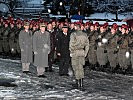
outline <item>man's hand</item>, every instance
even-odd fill
[[[21,49],[21,51],[24,51],[24,49]]]
[[[56,54],[59,56],[61,56],[61,54],[59,53]]]
[[[35,52],[34,52],[35,55],[39,53]]]

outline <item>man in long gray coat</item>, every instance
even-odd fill
[[[33,59],[32,55],[33,57],[32,50],[32,33],[29,29],[29,22],[25,22],[24,25],[24,30],[20,31],[19,38],[19,43],[21,51],[21,58],[22,66],[22,70],[24,73],[28,73],[29,71],[29,66],[31,62],[32,64],[32,57]]]
[[[33,44],[34,58],[34,65],[37,66],[37,73],[38,77],[40,77],[45,78],[46,76],[44,75],[45,69],[45,67],[48,67],[48,55],[50,51],[50,34],[46,31],[45,30],[45,25],[46,24],[42,23],[40,25],[40,30],[34,33],[33,40]]]

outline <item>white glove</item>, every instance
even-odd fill
[[[101,35],[99,35],[98,38],[101,38]]]
[[[105,38],[103,38],[102,41],[102,43],[107,43],[109,41]]]
[[[39,53],[35,52],[34,52],[35,55]]]
[[[24,51],[24,49],[21,49],[21,51]]]
[[[100,47],[102,45],[101,42],[98,42],[98,46]]]
[[[45,49],[46,48],[49,48],[48,44],[44,44]]]
[[[14,49],[14,48],[12,48],[11,50],[13,53]]]
[[[126,52],[126,56],[125,54],[126,58],[129,58],[130,54],[129,52]]]

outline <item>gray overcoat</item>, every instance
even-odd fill
[[[38,31],[34,33],[33,40],[33,50],[35,55],[34,56],[34,65],[40,67],[48,67],[48,55],[50,51],[50,35],[46,30],[43,34],[41,31]]]

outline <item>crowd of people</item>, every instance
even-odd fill
[[[59,60],[59,76],[69,76],[68,71],[69,68],[72,67],[76,80],[76,85],[81,88],[83,86],[84,70],[83,66],[87,63],[91,69],[103,69],[108,67],[112,72],[116,70],[117,66],[125,74],[128,69],[132,70],[133,66],[133,24],[130,26],[123,24],[120,26],[115,23],[109,26],[107,22],[101,25],[97,21],[96,23],[90,22],[82,23],[84,22],[77,22],[71,23],[66,21],[64,22],[55,21],[55,20],[48,22],[41,18],[37,20],[28,20],[14,19],[12,16],[7,19],[0,17],[0,54],[15,56],[21,54],[22,70],[25,73],[29,73],[29,67],[32,62],[37,68],[37,76],[45,78],[46,77],[44,73],[48,71],[53,72],[52,66],[55,62],[55,58]]]

